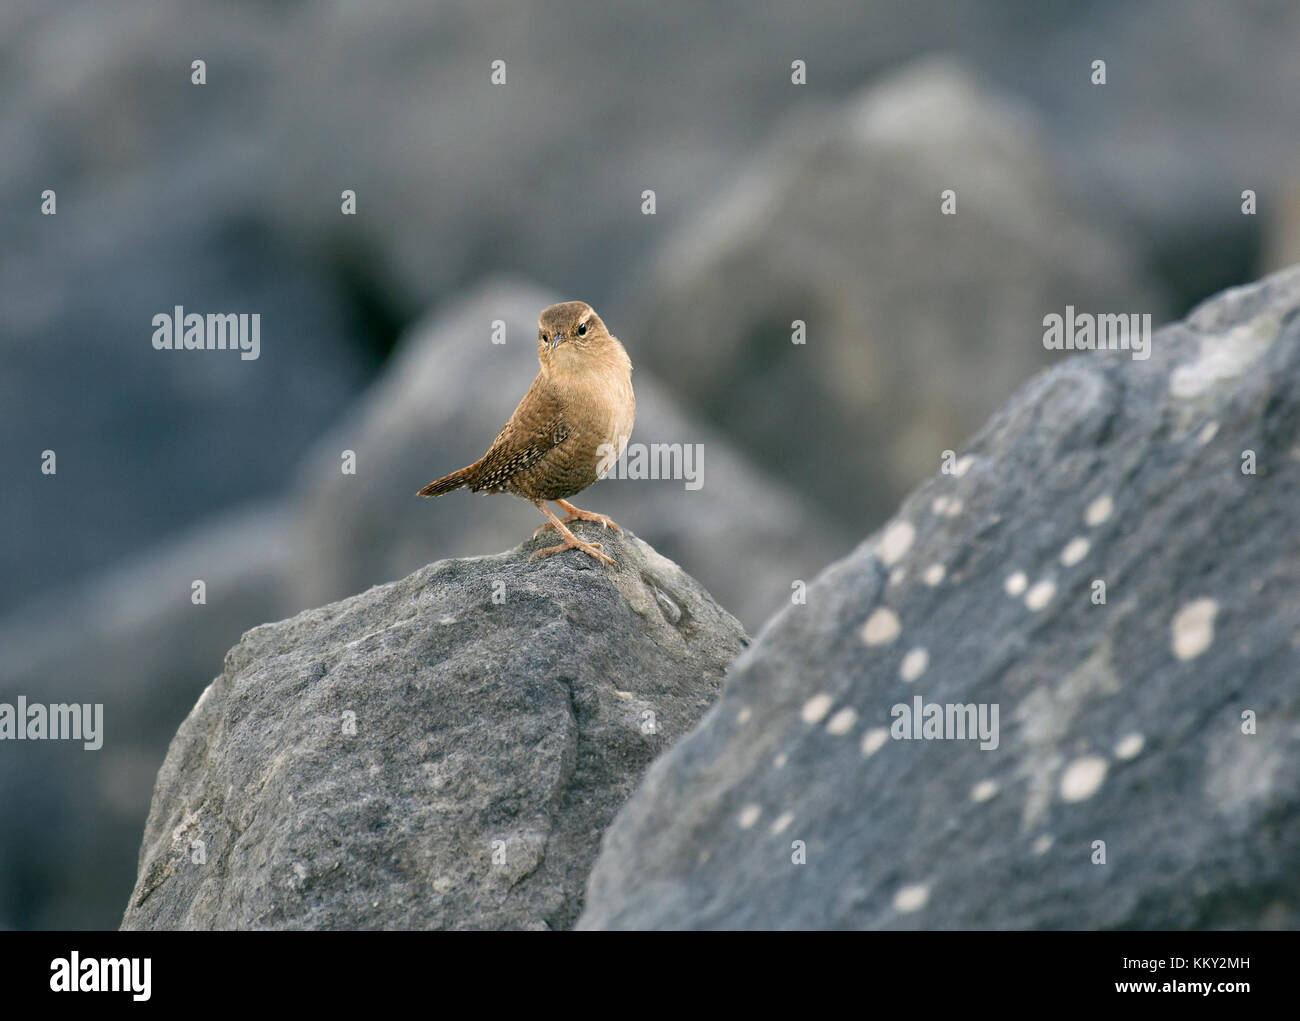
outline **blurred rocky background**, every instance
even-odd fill
[[[533,374],[532,317],[556,296],[590,300],[632,353],[641,411],[634,440],[705,444],[705,485],[605,480],[587,499],[673,558],[755,634],[792,590],[873,530],[1032,373],[1060,358],[1042,350],[1042,317],[1065,307],[1173,318],[1210,293],[1300,258],[1300,8],[1283,0],[1110,2],[662,3],[636,10],[575,3],[251,2],[11,0],[0,8],[0,566],[0,698],[105,703],[105,749],[0,742],[0,926],[115,927],[129,893],[152,783],[172,733],[245,629],[407,574],[436,557],[500,552],[527,538],[538,517],[525,503],[458,494],[428,505],[413,490],[481,453]],[[153,351],[151,318],[179,304],[192,311],[261,313],[262,357]],[[957,216],[938,215],[943,189],[956,191]],[[342,190],[357,192],[356,216],[340,214]],[[340,473],[341,451],[357,452],[357,475]],[[190,602],[192,580],[206,580],[207,604]],[[57,475],[40,474],[45,449],[57,452]],[[206,61],[207,84],[191,85],[192,61]],[[57,193],[57,215],[41,215],[44,191]],[[1246,189],[1258,193],[1258,214],[1242,215]],[[506,344],[491,344],[492,321],[507,323]],[[807,62],[807,84],[791,83],[794,60]],[[792,321],[806,323],[806,344],[791,344]],[[1106,61],[1106,85],[1091,84],[1095,60]],[[506,84],[491,84],[494,60],[505,60]]]

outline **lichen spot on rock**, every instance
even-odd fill
[[[1050,579],[1045,579],[1035,584],[1025,595],[1025,604],[1030,610],[1036,612],[1046,607],[1056,593],[1056,583]]]
[[[880,556],[883,563],[887,566],[894,566],[910,549],[916,536],[916,529],[910,521],[903,520],[893,523],[885,531],[880,542]]]
[[[801,718],[806,723],[815,724],[821,721],[828,713],[832,705],[832,699],[830,695],[825,693],[819,693],[808,700],[801,709]]]
[[[887,728],[879,727],[871,730],[864,734],[861,744],[861,751],[864,758],[872,756],[884,746],[889,739],[889,734]]]
[[[900,888],[895,894],[893,901],[894,909],[901,913],[911,913],[921,910],[928,902],[930,891],[928,884],[910,884]]]
[[[1073,566],[1083,559],[1089,551],[1090,543],[1087,538],[1080,536],[1074,538],[1065,546],[1060,555],[1060,561],[1065,566]]]
[[[915,647],[904,656],[900,665],[900,678],[906,683],[912,683],[924,673],[928,666],[929,660],[928,650],[923,647]]]
[[[976,803],[981,803],[986,802],[995,797],[998,791],[998,786],[996,781],[987,779],[979,782],[972,789],[970,795],[971,800]]]
[[[1070,802],[1077,802],[1089,799],[1100,789],[1108,770],[1108,763],[1103,757],[1093,755],[1077,758],[1066,767],[1060,782],[1060,793],[1063,800]]]
[[[1103,495],[1090,503],[1086,509],[1084,519],[1087,527],[1096,527],[1108,520],[1113,512],[1113,498],[1109,495]]]
[[[848,733],[853,727],[857,720],[857,713],[853,708],[846,707],[833,715],[827,725],[826,729],[828,733],[837,736],[841,736]]]
[[[901,632],[901,626],[897,613],[889,607],[878,607],[868,618],[862,628],[861,635],[863,642],[869,646],[878,646],[893,642]]]
[[[1186,661],[1198,657],[1212,645],[1214,638],[1214,624],[1218,609],[1218,601],[1208,598],[1201,598],[1186,604],[1176,613],[1171,623],[1171,650],[1177,659]]]

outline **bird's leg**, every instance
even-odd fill
[[[617,532],[622,530],[610,517],[593,512],[582,510],[565,500],[559,499],[554,501],[567,511],[567,515],[562,521],[566,524],[576,521],[592,521],[600,524],[605,528],[611,527]],[[549,521],[539,527],[534,533],[534,539],[542,532],[555,526]]]
[[[565,539],[564,543],[538,550],[531,554],[530,560],[574,549],[581,550],[596,559],[617,568],[619,567],[618,562],[601,552],[601,543],[591,543],[581,540],[568,529],[563,521],[556,517],[544,501],[538,501],[534,504],[549,519],[548,526],[556,528]]]
[[[582,510],[565,500],[559,498],[556,502],[566,510],[568,516],[564,519],[566,523],[577,520],[590,521],[599,523],[606,528],[611,527],[617,532],[622,530],[613,520],[602,514]]]

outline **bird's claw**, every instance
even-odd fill
[[[617,569],[621,569],[619,563],[602,552],[602,545],[598,542],[587,542],[583,540],[576,540],[572,542],[567,541],[558,545],[544,548],[533,552],[529,557],[529,561],[574,549],[580,550],[597,560],[605,563]]]

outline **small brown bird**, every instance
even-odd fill
[[[626,351],[588,304],[571,300],[545,308],[539,317],[538,348],[540,371],[486,454],[478,461],[425,486],[418,494],[433,498],[464,487],[476,492],[510,492],[531,502],[549,519],[533,535],[554,527],[566,541],[534,552],[530,559],[576,549],[617,568],[619,564],[601,551],[601,543],[581,541],[566,525],[575,521],[594,521],[621,531],[609,517],[579,509],[566,500],[594,483],[624,451],[635,419],[635,398],[630,379],[632,366]],[[562,521],[548,508],[546,501],[557,502],[568,514]]]

